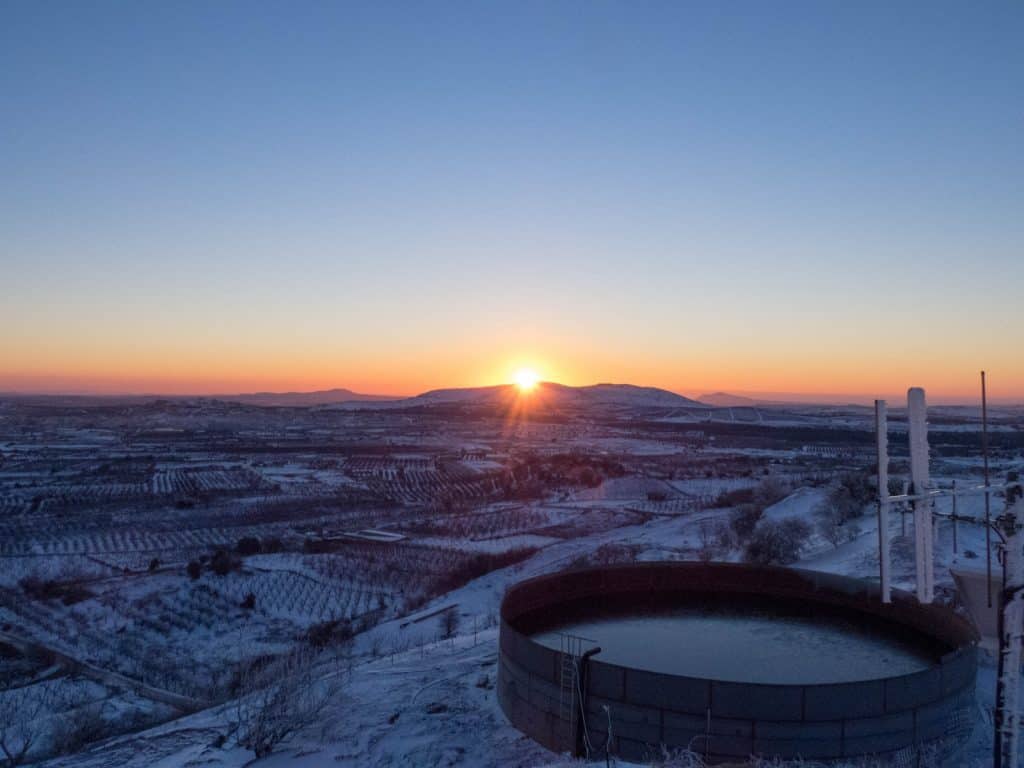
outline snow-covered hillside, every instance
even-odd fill
[[[494,693],[497,633],[495,625],[498,605],[506,588],[519,580],[555,570],[608,546],[630,546],[638,559],[692,558],[700,543],[702,526],[728,520],[729,509],[687,519],[662,519],[552,544],[522,563],[492,572],[429,603],[414,614],[388,621],[357,637],[350,663],[324,662],[322,676],[342,678],[342,691],[317,721],[280,747],[277,753],[255,763],[262,768],[312,768],[326,765],[359,766],[547,766],[558,764],[558,759],[510,726],[498,707]],[[75,758],[53,761],[47,765],[79,768],[203,766],[237,768],[250,764],[252,752],[215,746],[231,721],[229,707],[203,712],[142,733],[111,741]],[[855,538],[836,547],[818,545],[798,566],[869,578],[876,573],[874,516],[865,511]],[[811,522],[824,493],[819,488],[800,488],[767,510],[772,520],[799,516]],[[962,764],[966,768],[982,768],[988,760],[983,721]],[[913,567],[905,550],[894,546],[895,585],[911,588]],[[452,639],[439,639],[436,617],[447,608],[460,615],[458,634]],[[994,676],[993,660],[986,658],[979,673],[979,708],[990,697]],[[951,529],[946,523],[939,529],[939,563],[952,562]],[[979,531],[961,526],[958,543],[961,552],[984,545]],[[936,574],[941,585],[950,585],[948,574],[941,566]],[[902,531],[896,515],[890,533],[898,541]]]

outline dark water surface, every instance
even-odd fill
[[[534,639],[549,647],[559,649],[559,632],[581,636],[596,642],[603,650],[594,659],[609,663],[672,674],[735,681],[784,684],[838,683],[895,676],[919,671],[936,662],[926,651],[874,626],[861,626],[851,621],[830,617],[816,618],[724,609],[687,608],[649,615],[622,615],[565,623],[554,630],[535,634]]]

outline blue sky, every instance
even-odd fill
[[[0,254],[5,298],[0,313],[0,388],[54,386],[208,390],[230,385],[340,386],[404,392],[452,384],[488,383],[524,360],[570,384],[612,378],[667,386],[838,392],[897,391],[914,382],[957,393],[986,365],[1008,395],[1024,394],[1019,297],[1024,284],[1024,7],[1019,3],[167,3],[7,3],[0,28]]]

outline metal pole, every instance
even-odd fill
[[[905,538],[907,534],[906,525],[906,518],[907,504],[905,503],[900,505],[901,537]],[[902,486],[902,495],[907,496],[910,491],[910,485],[909,481],[904,480]]]
[[[987,410],[986,376],[985,371],[981,371],[982,409],[982,440],[983,462],[985,492],[984,496],[986,533],[986,544],[987,604],[990,609],[993,604],[991,554],[992,556],[991,533],[990,497],[989,487],[990,483],[989,467]]]
[[[891,603],[890,582],[890,558],[888,528],[889,527],[887,425],[887,408],[885,400],[875,400],[875,407],[877,448],[878,516],[879,564],[880,591],[882,603]]]
[[[908,418],[908,433],[910,452],[911,476],[915,496],[929,493],[930,487],[926,405],[924,388],[914,387],[908,390],[907,398]],[[931,498],[920,498],[913,502],[914,515],[916,582],[917,599],[922,603],[931,603],[934,595],[934,572],[931,505]]]
[[[957,509],[956,483],[955,479],[952,483],[953,496],[952,494],[952,517],[953,553],[957,554],[958,550]]]

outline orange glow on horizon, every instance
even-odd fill
[[[440,347],[410,347],[400,359],[377,352],[356,355],[354,350],[325,351],[315,346],[265,349],[252,347],[208,348],[155,346],[128,356],[116,348],[51,348],[34,353],[1,355],[0,380],[0,392],[118,394],[208,395],[266,391],[310,391],[344,388],[360,393],[403,397],[438,388],[484,386],[513,381],[525,390],[523,372],[532,372],[532,381],[545,380],[573,386],[610,382],[659,387],[691,397],[718,391],[769,397],[773,395],[863,402],[876,396],[897,400],[909,386],[925,386],[931,402],[978,402],[978,364],[973,360],[950,362],[937,359],[912,360],[894,354],[872,365],[861,355],[821,351],[814,355],[774,354],[769,350],[695,349],[686,356],[656,350],[630,349],[619,355],[599,345],[553,343],[519,356],[502,349],[482,350],[464,342]],[[989,392],[993,402],[1024,401],[1024,367],[1003,357],[997,367],[989,367]],[[54,358],[62,360],[60,366],[51,365]]]

